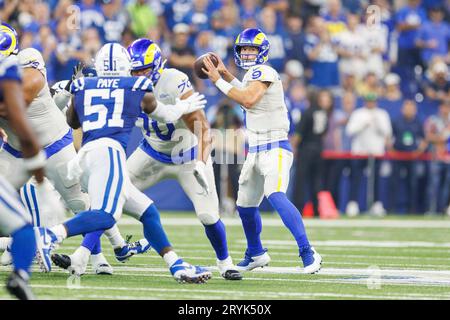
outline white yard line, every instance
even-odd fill
[[[188,289],[179,288],[175,289],[165,288],[147,288],[135,287],[85,286],[82,285],[80,288],[69,289],[74,292],[87,290],[110,291],[127,291],[128,296],[129,295],[136,291],[136,297],[141,297],[141,292],[158,292],[179,294],[183,292],[195,299],[192,294],[197,294],[198,298],[211,298],[216,299],[217,297],[210,295],[229,295],[234,298],[255,298],[255,296],[261,296],[261,298],[327,298],[325,297],[334,298],[365,299],[422,299],[424,300],[450,298],[450,297],[443,297],[440,295],[404,294],[388,294],[384,295],[354,294],[317,292],[311,293],[289,292],[247,292],[230,290],[195,289],[192,287]],[[66,286],[56,285],[32,285],[33,288],[52,288],[66,289]],[[231,297],[224,296],[221,298],[229,298]],[[251,297],[247,296],[251,293]]]
[[[415,241],[391,241],[359,240],[338,240],[318,241],[314,241],[314,246],[320,247],[318,246],[343,247],[359,247],[396,248],[424,247],[429,248],[450,248],[450,242],[437,242]],[[264,240],[264,244],[269,245],[298,246],[294,240]],[[239,240],[238,243],[246,244],[246,240]]]
[[[344,228],[366,227],[371,228],[439,228],[450,228],[450,220],[444,218],[441,220],[400,220],[383,219],[363,220],[350,220],[346,219],[328,220],[304,219],[305,227],[322,227],[327,228],[331,227]],[[161,218],[163,226],[202,226],[193,213],[192,217],[172,217],[162,216]],[[280,218],[276,217],[264,217],[263,215],[262,220],[263,226],[284,226]],[[242,226],[240,218],[225,217],[222,219],[226,226]],[[124,217],[119,221],[119,225],[140,225],[140,222],[134,219],[128,217]]]

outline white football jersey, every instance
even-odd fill
[[[27,115],[35,134],[36,134],[39,142],[44,147],[60,139],[69,131],[69,127],[64,116],[55,103],[50,93],[47,81],[46,74],[45,64],[40,53],[34,49],[26,49],[19,52],[18,57],[21,68],[34,68],[40,71],[45,79],[45,85],[32,102],[27,109]],[[10,129],[9,125],[0,119],[0,127],[4,128],[8,135],[8,144],[20,151],[20,144],[18,138]]]
[[[245,109],[245,123],[248,137],[249,145],[254,146],[277,141],[288,139],[289,124],[288,111],[285,102],[283,86],[279,74],[272,67],[265,65],[257,65],[250,68],[245,75],[242,82],[244,87],[248,86],[250,81],[259,81],[271,83],[264,95],[251,109]]]
[[[198,144],[197,138],[187,127],[182,119],[174,123],[161,123],[151,119],[144,114],[141,115],[145,118],[139,118],[137,124],[142,130],[144,137],[153,149],[167,155],[178,155],[180,151],[187,151]],[[176,105],[176,99],[193,89],[191,82],[186,74],[176,69],[168,68],[162,71],[161,76],[154,88],[154,92],[155,98],[163,104],[172,105]]]

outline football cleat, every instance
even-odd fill
[[[263,267],[268,265],[271,260],[270,256],[267,253],[267,249],[264,249],[264,250],[261,254],[253,256],[248,255],[248,250],[246,250],[244,259],[240,262],[237,264],[236,269],[239,271],[249,271],[259,267]]]
[[[242,275],[236,267],[232,262],[231,257],[229,257],[223,261],[217,260],[217,266],[222,277],[227,280],[242,280]]]
[[[7,281],[6,286],[8,292],[20,300],[35,300],[35,296],[34,296],[28,283],[28,276],[25,271],[20,270],[12,272]]]
[[[212,273],[208,270],[202,267],[198,266],[193,266],[186,262],[181,259],[179,259],[169,268],[171,273],[177,282],[184,283],[205,283],[212,277]]]
[[[56,237],[49,229],[40,227],[34,228],[36,236],[36,248],[37,246],[36,259],[42,272],[51,272],[51,260],[50,256],[51,252],[55,247]]]
[[[300,254],[300,256],[303,262],[304,267],[303,272],[305,274],[313,274],[318,272],[321,268],[322,262],[322,258],[316,251],[313,247],[309,247],[309,248],[303,250]]]
[[[96,255],[91,255],[91,262],[93,270],[95,274],[102,275],[111,275],[113,274],[113,270],[112,266],[108,263],[106,259],[102,253],[100,253]]]
[[[12,258],[10,246],[7,246],[6,250],[3,253],[0,258],[0,264],[4,266],[7,266],[12,264]]]
[[[138,241],[130,243],[129,242],[131,236],[127,236],[127,244],[123,247],[114,249],[115,254],[116,258],[119,262],[125,263],[130,257],[136,254],[142,254],[148,251],[151,247],[147,240],[146,239],[142,239]]]
[[[71,256],[63,254],[51,254],[51,259],[55,265],[61,268],[68,270],[70,274],[77,276],[81,276],[85,274],[86,272],[86,263],[77,263]]]

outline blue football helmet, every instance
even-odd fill
[[[236,39],[234,47],[234,56],[236,65],[246,70],[255,65],[262,64],[267,62],[270,45],[266,35],[259,29],[255,28],[248,28],[241,32]],[[258,54],[255,55],[255,59],[252,61],[245,61],[249,59],[244,60],[241,54],[241,49],[246,46],[257,47],[258,49]],[[248,57],[253,55],[244,55]]]
[[[16,30],[6,23],[1,23],[0,26],[0,54],[4,56],[8,56],[12,54],[17,54],[19,51],[18,36]]]
[[[163,67],[162,53],[161,50],[157,44],[151,40],[142,38],[133,42],[127,49],[129,54],[131,58],[132,65],[130,70],[135,71],[151,68],[149,72],[146,76],[151,80],[153,84],[156,84],[160,77]]]

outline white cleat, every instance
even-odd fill
[[[309,251],[302,253],[301,256],[304,265],[303,272],[305,274],[312,274],[316,273],[321,269],[322,261],[323,261],[321,256],[312,246]]]
[[[87,262],[81,261],[81,259],[76,259],[75,255],[53,254],[52,253],[51,258],[51,259],[55,265],[64,269],[68,270],[70,274],[74,275],[79,277],[80,276],[84,275],[86,272]]]
[[[9,246],[3,253],[0,258],[0,264],[3,266],[7,266],[12,264],[12,257],[11,252]]]
[[[112,275],[113,273],[113,269],[111,265],[109,264],[103,254],[104,253],[102,253],[95,255],[91,255],[91,258],[90,258],[93,270],[95,274],[102,275]]]
[[[244,259],[236,265],[236,269],[241,272],[248,271],[255,269],[255,268],[267,266],[271,260],[270,256],[267,254],[267,250],[263,250],[265,251],[261,254],[256,256],[249,256],[247,251],[246,251]]]
[[[372,206],[370,210],[371,215],[377,217],[382,217],[386,216],[386,211],[383,206],[383,205],[380,201],[376,201]]]
[[[351,201],[347,204],[346,211],[346,215],[349,217],[355,217],[359,215],[360,213],[359,207],[357,202],[355,201]]]
[[[226,280],[242,280],[242,275],[235,265],[232,262],[232,260],[230,256],[224,260],[217,260],[217,266],[222,277]]]

